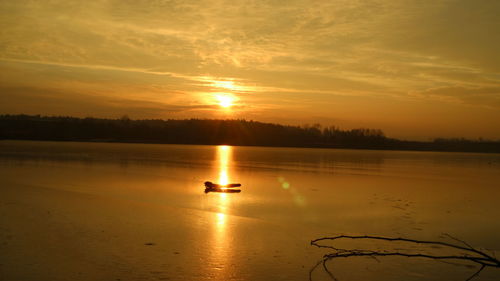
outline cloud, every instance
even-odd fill
[[[492,87],[484,87],[468,88],[457,86],[453,87],[443,87],[428,89],[424,91],[418,92],[416,94],[428,97],[432,97],[437,98],[446,99],[466,104],[473,105],[478,105],[491,108],[500,109],[500,86]]]
[[[18,2],[2,3],[4,22],[10,25],[2,30],[0,53],[2,58],[65,64],[78,64],[195,76],[210,73],[260,82],[260,73],[287,73],[291,76],[328,77],[336,90],[355,92],[361,83],[365,83],[364,90],[382,85],[389,91],[397,90],[404,93],[419,83],[425,88],[439,86],[439,77],[434,77],[433,81],[421,76],[422,64],[468,67],[486,71],[490,62],[498,59],[497,48],[499,39],[489,35],[488,30],[496,30],[498,23],[493,16],[500,6],[493,3],[470,4],[462,1],[438,1],[429,3],[407,0],[397,2],[379,0],[360,3],[355,1],[315,2],[313,6],[307,1],[291,1],[285,6],[280,2],[229,1],[97,1],[89,4],[84,1]],[[317,83],[300,82],[301,88],[313,87]],[[285,81],[280,80],[268,86],[284,87]],[[465,30],[460,23],[461,18],[469,18]],[[489,64],[482,65],[483,56]]]
[[[174,118],[179,115],[195,113],[208,112],[215,109],[216,105],[202,105],[204,104],[190,105],[168,104],[143,100],[136,100],[127,98],[107,97],[97,96],[65,90],[29,87],[0,87],[0,91],[3,93],[0,97],[0,111],[3,113],[18,114],[22,113],[29,114],[42,114],[75,116],[79,116],[83,117],[88,116],[113,118],[117,118],[125,114],[134,118]]]

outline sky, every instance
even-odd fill
[[[133,119],[148,118],[210,118],[243,119],[294,125],[318,124],[346,129],[364,127],[382,129],[388,136],[406,139],[426,140],[438,137],[455,137],[500,139],[500,0],[405,0],[249,1],[87,0],[78,1],[64,0],[0,0],[0,114],[32,114],[116,118],[126,115]]]

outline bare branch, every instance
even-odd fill
[[[360,236],[346,235],[341,235],[330,237],[323,237],[311,241],[311,245],[320,248],[327,248],[335,251],[326,255],[310,270],[310,280],[312,280],[312,273],[321,263],[324,269],[332,279],[338,281],[330,270],[325,266],[327,261],[337,258],[344,258],[365,256],[373,258],[379,261],[376,257],[398,256],[412,258],[425,258],[442,261],[458,260],[476,263],[481,267],[465,281],[469,281],[476,277],[484,268],[489,267],[500,268],[500,261],[484,252],[473,247],[466,242],[447,234],[443,234],[452,239],[466,246],[453,244],[448,242],[420,240],[405,238],[398,238],[378,236],[372,236],[364,235]],[[392,250],[351,249],[343,249],[328,245],[321,244],[321,242],[328,241],[336,241],[342,239],[353,239],[398,242],[403,242],[412,244],[429,245],[438,245],[443,247],[443,249],[457,249],[463,251],[463,254],[451,255],[428,254],[423,252],[415,252],[415,249],[405,251],[404,249]]]

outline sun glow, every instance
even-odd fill
[[[233,81],[220,81],[216,80],[212,82],[212,85],[217,88],[220,88],[233,91],[236,90],[238,90],[238,88],[234,83]]]
[[[232,106],[233,106],[234,99],[235,98],[229,95],[217,95],[216,98],[218,102],[218,105],[224,108],[228,108]]]

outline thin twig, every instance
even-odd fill
[[[329,259],[328,258],[324,258],[322,263],[323,265],[324,270],[326,271],[333,280],[338,281],[337,279],[329,269],[327,268],[326,263]]]
[[[312,281],[312,274],[315,270],[323,261],[324,260],[321,260],[319,261],[313,266],[309,272],[309,281]]]
[[[448,237],[453,240],[457,241],[465,245],[471,249],[473,249],[473,247],[471,245],[464,241],[455,237],[450,235],[451,234],[445,233],[442,234]]]
[[[464,281],[469,281],[471,280],[480,274],[481,271],[486,267],[485,265],[481,265],[481,266],[478,271],[477,271]]]

